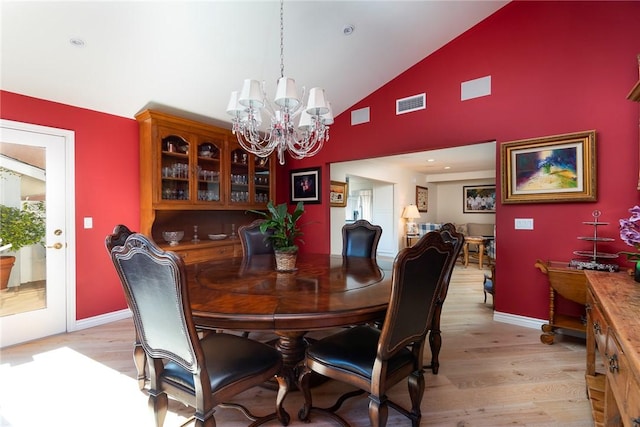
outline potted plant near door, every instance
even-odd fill
[[[293,212],[288,212],[286,203],[275,206],[270,200],[267,205],[267,212],[259,211],[250,211],[263,216],[266,220],[260,225],[260,229],[264,234],[268,229],[274,233],[266,237],[270,240],[274,248],[277,271],[294,271],[298,249],[297,242],[304,243],[299,237],[303,234],[298,223],[304,211],[304,206],[302,202],[298,202]]]
[[[0,246],[10,246],[5,249],[16,253],[23,247],[43,242],[45,235],[45,206],[44,202],[38,202],[36,203],[24,203],[22,208],[12,207],[0,204]],[[0,256],[0,290],[4,290],[7,286],[12,268],[15,262],[15,256],[9,255]]]

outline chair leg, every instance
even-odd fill
[[[420,425],[421,412],[420,405],[424,395],[425,385],[424,376],[422,370],[416,371],[411,374],[408,379],[408,388],[411,401],[411,412],[412,426],[416,427]]]
[[[137,377],[139,389],[142,390],[145,388],[145,383],[147,378],[146,373],[146,355],[139,340],[136,337],[136,341],[134,345],[133,358],[137,373]]]
[[[372,427],[385,427],[387,423],[388,415],[388,404],[386,396],[383,396],[381,400],[378,396],[369,395],[369,414],[370,422]]]
[[[168,400],[167,395],[163,392],[158,393],[154,391],[150,391],[149,394],[148,407],[153,411],[155,423],[156,427],[163,427],[168,408]]]
[[[486,304],[487,297],[487,293],[485,290],[484,292],[484,303]]]
[[[428,338],[432,357],[431,358],[431,364],[428,366],[424,366],[423,369],[431,369],[434,375],[438,375],[439,365],[439,352],[441,348],[442,342],[440,326],[440,321],[443,304],[443,301],[438,301],[434,309],[433,319],[429,328],[430,329]]]
[[[442,341],[441,332],[439,329],[432,329],[429,333],[429,341],[431,353],[431,364],[427,368],[431,369],[433,374],[437,376],[439,369],[439,353],[441,346]]]

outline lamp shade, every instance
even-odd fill
[[[328,105],[328,110],[330,110],[326,113],[321,115],[322,123],[326,125],[330,125],[334,123],[334,118],[332,110],[332,107],[330,101],[326,104]]]
[[[324,93],[324,89],[316,87],[310,90],[309,94],[308,103],[306,108],[306,112],[311,115],[315,115],[317,116],[325,114],[329,112],[328,104],[325,99]]]
[[[306,111],[302,111],[301,116],[300,114],[300,119],[298,128],[303,131],[309,131],[312,126],[312,118]]]
[[[416,206],[412,204],[405,207],[402,216],[402,218],[411,219],[419,218],[420,214]]]
[[[281,77],[278,81],[276,93],[274,101],[278,106],[294,109],[301,103],[297,96],[297,92],[295,82],[295,80],[290,78],[285,77]]]
[[[245,79],[243,85],[242,89],[239,96],[238,101],[241,105],[246,107],[261,108],[264,106],[264,99],[263,92],[261,89],[259,81],[250,79]]]
[[[226,111],[230,115],[240,118],[246,115],[246,107],[242,106],[238,101],[238,91],[233,91],[231,94],[228,105]]]

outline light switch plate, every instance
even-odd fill
[[[84,217],[84,228],[87,229],[92,229],[93,227],[93,221],[92,217]]]
[[[515,218],[514,222],[515,228],[515,229],[526,230],[533,230],[534,228],[533,219],[531,218]]]

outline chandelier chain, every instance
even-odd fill
[[[284,25],[283,4],[284,0],[281,0],[280,5],[280,66],[281,76],[279,77],[284,77]]]

